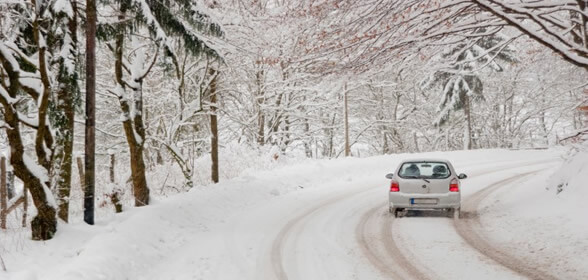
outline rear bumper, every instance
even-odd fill
[[[461,196],[459,192],[452,193],[436,194],[419,194],[411,193],[393,192],[389,192],[389,201],[390,207],[397,208],[422,209],[428,209],[451,208],[459,208],[461,205]],[[424,199],[422,198],[431,199],[436,199],[436,204],[425,204],[411,203],[411,199]]]

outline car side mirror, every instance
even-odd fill
[[[466,179],[467,177],[467,175],[462,173],[458,175],[458,178],[461,179]]]
[[[387,179],[393,179],[393,173],[390,173],[385,176]]]

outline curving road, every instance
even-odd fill
[[[467,198],[462,205],[464,212],[466,218],[455,222],[456,229],[460,236],[471,246],[489,258],[503,266],[520,275],[530,279],[545,280],[557,279],[559,278],[551,274],[547,271],[540,270],[541,266],[519,258],[506,251],[501,250],[496,245],[491,243],[486,236],[485,229],[480,220],[480,215],[478,214],[477,207],[482,201],[486,199],[494,192],[499,191],[507,186],[515,184],[529,176],[536,174],[537,172],[526,173],[510,177],[495,183],[472,195]]]
[[[556,279],[547,273],[537,270],[533,265],[510,255],[487,241],[485,228],[480,224],[476,206],[490,194],[516,182],[546,167],[546,161],[541,161],[516,169],[521,163],[506,164],[492,170],[482,167],[478,169],[469,167],[470,181],[481,185],[480,190],[462,198],[464,218],[456,222],[439,212],[420,212],[409,216],[413,217],[395,219],[388,214],[381,186],[374,188],[361,188],[318,201],[287,221],[274,236],[258,268],[260,279],[468,279],[475,273],[477,279]],[[499,175],[500,179],[485,185],[489,174]]]

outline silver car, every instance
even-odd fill
[[[447,160],[433,159],[413,159],[411,160],[406,160],[400,163],[395,173],[387,174],[386,178],[391,179],[391,183],[389,191],[389,210],[396,217],[408,210],[417,210],[436,209],[448,211],[450,215],[457,219],[460,215],[461,198],[460,191],[460,180],[468,177],[464,174],[457,174],[451,163]]]

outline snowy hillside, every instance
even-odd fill
[[[577,185],[557,195],[549,184],[562,162],[560,151],[542,151],[479,150],[441,153],[391,155],[359,159],[311,160],[270,171],[254,171],[214,186],[198,188],[155,203],[149,207],[132,209],[107,220],[100,220],[92,227],[80,222],[60,224],[57,237],[47,242],[20,241],[19,249],[1,252],[8,272],[0,272],[0,279],[113,279],[379,279],[400,278],[459,279],[514,279],[530,275],[545,279],[582,279],[588,272],[584,260],[588,259],[588,221],[584,218],[588,208],[578,196],[586,192],[585,185]],[[454,224],[452,219],[432,213],[400,218],[391,223],[386,207],[388,182],[384,175],[393,170],[401,159],[414,156],[440,157],[452,160],[458,171],[470,175],[462,184],[464,207],[469,207],[460,221]],[[18,239],[2,236],[3,247]],[[482,250],[491,243],[492,252]],[[516,260],[515,266],[502,263]],[[390,232],[392,240],[383,240]],[[486,190],[495,189],[481,196]]]
[[[588,1],[518,0],[444,0],[422,1],[372,0],[0,0],[0,280],[119,280],[201,279],[205,280],[440,279],[588,279],[588,80]],[[454,164],[441,160],[402,161],[414,157],[449,158]]]

